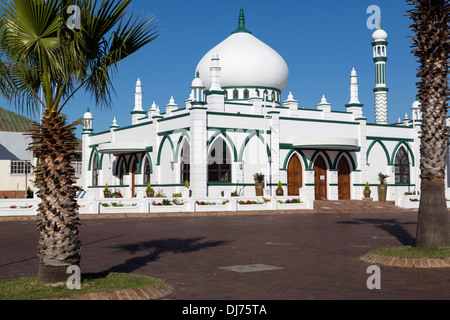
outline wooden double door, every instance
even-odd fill
[[[327,168],[325,162],[325,161],[321,155],[319,155],[314,162],[315,185],[315,199],[318,200],[324,200],[328,198],[327,193]]]
[[[327,169],[326,163],[321,154],[314,160],[315,190],[315,200],[321,200],[328,199],[328,192]],[[293,156],[289,162],[287,171],[288,193],[289,196],[299,196],[299,189],[303,186],[302,167],[300,160],[297,156]],[[345,157],[341,157],[337,167],[338,173],[338,194],[339,200],[344,200],[351,199],[351,170],[348,162]]]
[[[338,200],[347,200],[351,199],[351,170],[348,162],[345,157],[341,157],[337,167],[338,175]],[[327,169],[325,161],[322,156],[319,155],[316,159],[314,163],[315,179],[315,200],[323,200],[328,198],[327,191],[328,184],[327,181]]]
[[[294,155],[289,162],[287,175],[288,179],[288,195],[291,196],[299,196],[299,189],[303,186],[302,171],[302,166],[300,161],[298,157]]]
[[[351,198],[351,180],[350,178],[351,170],[347,160],[345,157],[341,157],[340,161],[339,161],[337,169],[338,169],[338,192],[339,200],[350,200]]]

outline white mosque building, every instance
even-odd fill
[[[358,98],[357,71],[350,70],[350,99],[345,111],[336,111],[324,96],[314,109],[300,108],[291,92],[284,102],[281,97],[289,79],[289,69],[283,58],[274,50],[262,42],[246,29],[244,15],[241,9],[238,27],[230,36],[206,53],[198,64],[190,89],[190,95],[182,108],[171,98],[163,114],[155,103],[148,109],[144,109],[142,83],[138,80],[136,86],[134,111],[131,109],[132,125],[120,128],[115,119],[108,131],[94,132],[93,117],[89,111],[84,115],[83,148],[83,187],[87,192],[86,198],[103,198],[103,191],[106,185],[113,191],[119,191],[126,198],[146,199],[147,184],[168,196],[186,191],[185,184],[188,180],[192,199],[207,200],[228,197],[235,191],[244,199],[256,198],[254,175],[261,172],[264,176],[264,198],[276,199],[276,190],[280,181],[286,197],[300,197],[301,201],[353,199],[362,199],[366,183],[370,183],[373,200],[377,200],[378,173],[387,174],[388,200],[394,200],[396,194],[420,190],[419,167],[419,133],[421,122],[420,104],[415,101],[412,106],[412,117],[394,124],[388,124],[388,89],[386,84],[387,34],[380,26],[373,34],[373,60],[375,65],[376,81],[374,90],[375,112],[375,123],[369,123],[363,113],[363,107]]]

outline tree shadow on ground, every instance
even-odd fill
[[[130,258],[120,264],[103,271],[103,273],[119,272],[124,273],[130,273],[152,262],[157,260],[165,253],[187,253],[209,248],[227,244],[230,241],[212,241],[200,242],[206,238],[204,237],[196,237],[198,238],[179,239],[175,238],[160,240],[155,240],[123,245],[116,247],[120,251],[125,251],[131,254],[134,254],[140,251],[145,251],[150,253],[140,256]]]
[[[402,245],[407,246],[413,246],[415,243],[415,238],[411,234],[405,227],[405,226],[413,224],[415,225],[417,223],[407,222],[401,222],[396,219],[364,218],[359,219],[355,219],[351,221],[342,221],[336,222],[342,224],[352,224],[356,225],[361,224],[372,224],[376,227],[386,232],[396,238]]]

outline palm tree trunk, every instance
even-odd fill
[[[409,0],[410,4],[415,5],[414,9],[408,11],[414,23],[411,27],[415,32],[413,52],[419,60],[418,86],[423,118],[421,129],[420,163],[421,175],[421,199],[419,208],[416,241],[416,246],[423,247],[450,247],[450,220],[445,197],[445,175],[447,164],[448,143],[447,110],[447,103],[449,94],[448,81],[449,66],[448,61],[450,55],[449,24],[450,5],[448,0]]]
[[[421,198],[419,210],[415,245],[418,247],[446,247],[450,246],[448,210],[445,198],[445,181],[442,179],[427,180],[422,180],[421,193]]]
[[[76,192],[73,186],[74,182],[74,170],[70,163],[74,156],[76,140],[73,131],[75,127],[66,125],[64,117],[58,115],[52,118],[44,116],[42,123],[33,133],[33,143],[31,148],[38,159],[36,174],[36,186],[38,190],[38,196],[41,200],[38,211],[37,228],[40,232],[38,247],[39,267],[38,278],[41,282],[49,284],[65,283],[68,277],[67,268],[72,265],[80,265],[80,244],[78,227],[80,223],[77,206],[75,198]]]

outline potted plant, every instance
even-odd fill
[[[378,179],[380,183],[378,186],[378,200],[382,202],[386,202],[387,188],[386,180],[389,176],[384,174],[380,172],[378,175]]]
[[[146,194],[148,198],[153,198],[154,196],[154,191],[151,186],[150,181],[147,185]]]
[[[111,198],[111,191],[110,191],[107,183],[106,183],[104,191],[104,197],[107,198]]]
[[[255,186],[256,196],[263,196],[264,192],[264,178],[265,178],[264,174],[260,173],[255,173],[254,176]]]
[[[31,198],[31,200],[34,196],[33,192],[29,186],[27,189],[27,198]]]
[[[370,186],[368,182],[366,182],[363,193],[364,194],[364,198],[370,198],[371,193]]]
[[[276,195],[279,196],[283,196],[284,192],[282,188],[282,184],[280,180],[278,183],[278,185],[276,191]]]

